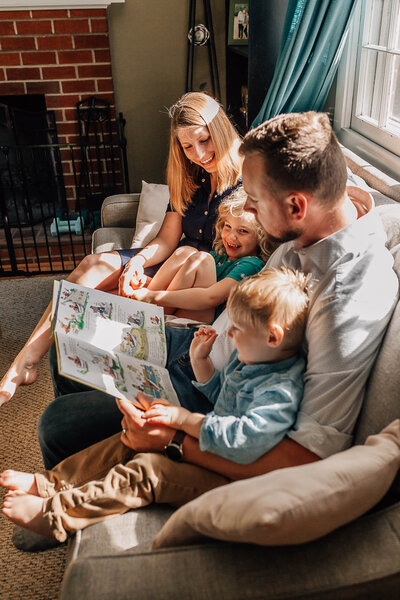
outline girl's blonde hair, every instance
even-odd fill
[[[236,189],[220,203],[218,210],[218,214],[215,226],[215,235],[213,245],[213,249],[217,254],[222,255],[226,252],[222,240],[221,234],[224,227],[227,216],[231,215],[235,217],[240,217],[245,216],[249,223],[249,226],[256,232],[257,238],[257,255],[265,262],[276,247],[269,241],[268,236],[264,229],[260,226],[252,213],[245,211],[244,207],[246,202],[247,196],[242,186]]]
[[[279,268],[269,268],[244,279],[231,292],[227,301],[227,308],[230,319],[235,322],[263,331],[267,334],[269,325],[273,322],[278,323],[285,331],[286,347],[297,348],[301,346],[309,304],[309,283],[312,275],[307,275],[302,272],[283,266]]]
[[[236,184],[241,172],[242,159],[239,154],[240,138],[221,106],[214,98],[202,92],[189,92],[181,97],[179,101],[170,108],[169,113],[171,120],[169,153],[167,171],[167,182],[169,187],[171,204],[174,210],[182,215],[190,203],[197,187],[197,179],[201,168],[190,161],[185,155],[178,139],[178,130],[182,128],[200,127],[207,126],[215,149],[215,154],[218,165],[216,190],[219,194]]]

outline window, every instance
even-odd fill
[[[342,143],[396,178],[400,169],[400,0],[358,0],[347,44],[347,50],[341,62],[338,75],[335,112],[335,128]]]

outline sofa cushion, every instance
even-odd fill
[[[392,253],[395,256],[400,246],[400,203],[390,204],[386,203],[377,207],[377,211],[380,217],[387,237],[386,246]],[[398,265],[395,265],[395,269],[400,279],[400,270],[398,269]]]
[[[387,492],[400,466],[400,419],[396,419],[379,434],[369,437],[364,446],[356,446],[325,459],[307,465],[277,470],[264,475],[226,485],[209,492],[182,507],[172,515],[153,542],[153,549],[195,543],[206,536],[226,541],[249,542],[261,545],[287,545],[303,543],[316,539],[351,521],[373,507]]]
[[[356,444],[363,443],[367,437],[400,415],[400,374],[399,363],[400,341],[400,303],[398,303],[393,314],[385,335],[380,351],[368,381],[364,403],[356,427],[354,440]]]
[[[149,548],[154,537],[159,531],[175,509],[167,505],[152,504],[143,508],[132,510],[113,518],[79,531],[70,539],[69,550],[70,559],[104,555],[105,552],[111,555],[129,550],[133,552]]]
[[[355,429],[354,444],[362,444],[368,436],[379,431],[388,423],[400,415],[400,371],[398,367],[398,358],[400,351],[400,303],[398,303],[387,328],[380,351],[366,386],[366,393],[361,412]],[[387,238],[386,246],[390,249],[394,260],[394,268],[400,281],[400,205],[391,205],[379,206],[377,210],[382,220]],[[400,499],[400,478],[398,474],[390,490],[394,498]]]
[[[169,200],[169,190],[167,185],[159,184],[149,184],[142,180],[142,186],[137,217],[135,234],[132,244],[132,248],[141,248],[145,246],[156,237],[161,227],[166,211]]]
[[[108,552],[107,544],[102,546],[103,555],[89,556],[73,561],[65,574],[60,600],[156,600],[174,600],[178,598],[194,600],[241,600],[248,599],[281,600],[372,600],[398,597],[400,565],[400,503],[387,509],[366,515],[314,542],[298,546],[268,547],[217,542],[176,548],[166,548],[153,552],[133,550],[115,554]]]

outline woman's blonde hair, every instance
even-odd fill
[[[182,128],[199,127],[207,126],[215,149],[215,154],[218,165],[216,192],[221,193],[236,183],[241,172],[242,159],[239,154],[240,138],[220,104],[212,97],[202,92],[189,92],[181,97],[179,101],[170,108],[169,113],[171,120],[169,153],[167,171],[167,182],[169,187],[171,204],[174,210],[183,215],[191,201],[194,193],[198,186],[197,179],[201,168],[187,159],[178,139],[178,130]]]
[[[221,234],[224,227],[227,216],[231,215],[235,217],[240,217],[245,216],[248,221],[249,225],[255,232],[257,236],[257,255],[265,262],[273,251],[276,246],[271,244],[265,231],[258,223],[252,213],[245,211],[244,207],[246,202],[247,196],[242,186],[236,189],[220,203],[218,210],[218,214],[215,226],[215,235],[213,245],[214,251],[219,255],[224,255],[225,249],[222,240]]]
[[[263,331],[267,334],[269,325],[273,322],[278,323],[285,331],[286,347],[299,348],[302,342],[309,303],[309,283],[312,275],[307,275],[302,272],[283,266],[279,268],[269,268],[244,279],[231,292],[227,301],[227,308],[230,319],[235,322]]]

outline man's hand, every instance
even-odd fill
[[[143,418],[144,413],[127,400],[121,399],[116,399],[118,407],[123,414],[121,441],[127,446],[138,452],[162,452],[175,433],[175,429],[162,425],[155,426],[149,423]],[[140,392],[137,397],[140,402],[146,409],[150,407],[151,400]]]
[[[211,327],[207,326],[208,327],[203,327],[196,331],[190,347],[190,357],[192,361],[202,360],[208,357],[210,353],[214,343],[218,335],[215,330]]]
[[[133,292],[137,289],[145,285],[147,279],[143,269],[144,259],[140,256],[136,256],[129,261],[125,267],[119,279],[118,290],[119,295],[126,297],[132,297]]]

